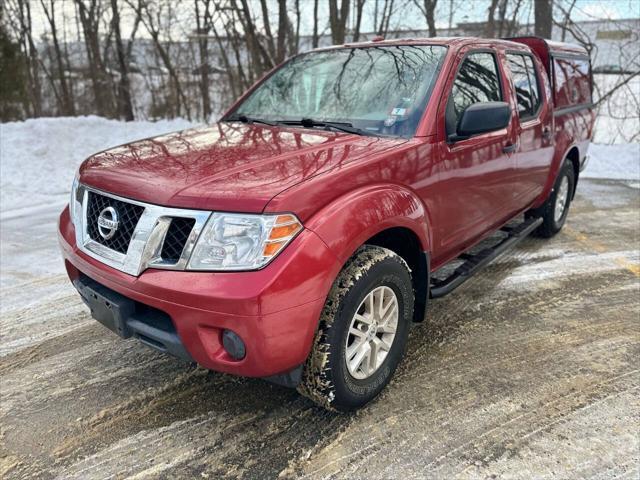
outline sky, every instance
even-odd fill
[[[640,17],[640,0],[576,0],[572,15],[574,21],[609,19],[636,18]],[[447,28],[449,21],[450,6],[453,5],[453,23],[485,21],[489,0],[439,0],[436,12],[436,28]],[[411,29],[426,29],[426,22],[414,5],[412,0],[395,0],[396,7],[404,10],[395,15],[390,27],[394,30]],[[170,2],[175,6],[174,17],[183,21],[171,22],[171,35],[174,40],[189,34],[185,30],[186,26],[191,28],[192,6],[192,0],[154,0],[154,2]],[[312,34],[312,19],[313,0],[299,0],[302,10],[301,34]],[[32,0],[34,30],[37,35],[47,32],[46,20],[36,0]],[[374,32],[373,7],[376,0],[366,0],[366,12],[362,20],[361,32]],[[518,19],[520,23],[533,23],[533,0],[529,0],[521,10]],[[56,9],[72,19],[74,14],[73,0],[57,0]],[[133,19],[125,13],[122,15],[123,29],[123,36],[127,36]],[[328,20],[327,0],[320,0],[319,18]],[[274,5],[270,10],[273,15],[272,24],[277,26],[277,0],[267,0]],[[139,38],[148,36],[142,27],[138,32]],[[561,4],[567,4],[572,0],[554,0]],[[249,0],[249,4],[259,5],[259,0]],[[381,7],[385,0],[378,0]],[[291,8],[295,2],[290,0]],[[107,6],[109,1],[103,0]],[[256,13],[261,10],[256,8]],[[71,27],[74,22],[69,22]],[[328,28],[324,33],[329,33]]]
[[[577,0],[571,14],[573,21],[609,19],[636,18],[640,17],[640,0]],[[453,18],[453,25],[462,22],[473,22],[486,20],[489,0],[453,0],[454,9]],[[448,24],[451,0],[439,0],[436,12],[436,28],[446,28]],[[421,17],[408,15],[399,20],[404,27],[411,28],[425,28],[425,23]],[[533,23],[532,2],[520,11],[519,19],[521,23]],[[373,30],[370,18],[363,31],[369,31]],[[559,4],[567,4],[570,0],[561,0]],[[395,0],[398,2],[403,0]]]

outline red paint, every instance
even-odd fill
[[[111,289],[170,314],[182,340],[194,359],[207,368],[248,376],[266,376],[287,371],[303,362],[308,354],[323,304],[334,280],[345,261],[366,240],[387,228],[402,227],[413,231],[422,249],[429,253],[434,271],[517,214],[542,203],[549,193],[561,163],[569,155],[584,161],[595,118],[590,106],[591,72],[571,68],[571,60],[587,54],[582,49],[532,38],[515,42],[469,39],[381,40],[374,45],[441,44],[449,48],[414,139],[364,137],[318,130],[223,123],[131,143],[96,154],[85,161],[80,170],[80,182],[125,197],[173,207],[242,212],[294,212],[306,228],[273,262],[260,271],[217,273],[147,270],[137,277],[124,274],[84,255],[77,248],[67,209],[61,214],[59,239],[70,277],[76,278],[80,271]],[[504,98],[513,108],[509,127],[450,144],[444,128],[445,108],[456,72],[464,54],[480,49],[496,52]],[[521,122],[517,114],[514,89],[506,59],[507,52],[534,53],[534,61],[539,74],[542,106],[535,118]],[[231,360],[220,345],[220,331],[229,327],[246,341],[248,355],[241,362]],[[563,84],[553,76],[557,64],[563,68]],[[516,152],[504,153],[502,147],[516,143]]]

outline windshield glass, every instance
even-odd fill
[[[237,107],[227,119],[232,120],[244,117],[275,122],[308,119],[318,122],[336,122],[350,125],[371,134],[410,136],[414,134],[427,102],[440,62],[446,51],[442,46],[418,45],[412,46],[387,46],[341,49],[313,52],[295,57],[280,68],[254,91],[248,98]]]

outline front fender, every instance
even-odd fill
[[[415,193],[408,189],[392,184],[377,184],[358,189],[336,199],[315,214],[305,223],[305,227],[317,234],[343,264],[367,239],[388,228],[403,227],[412,231],[418,237],[422,251],[429,251],[431,243],[428,214],[423,203]]]

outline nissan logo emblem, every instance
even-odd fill
[[[106,240],[110,239],[114,236],[117,231],[119,225],[118,214],[116,210],[110,206],[103,209],[100,213],[97,221],[99,234]]]

